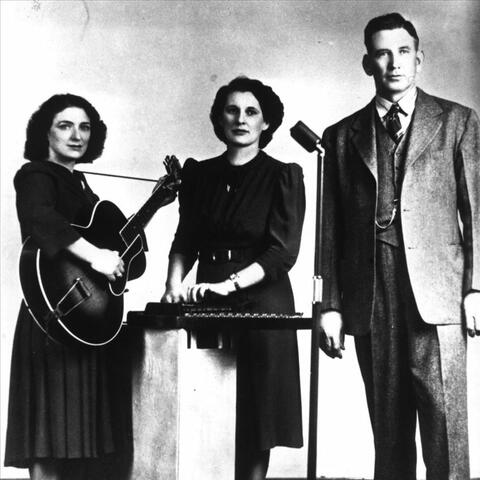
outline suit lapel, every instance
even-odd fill
[[[418,89],[418,94],[415,109],[410,127],[410,132],[408,141],[408,145],[406,153],[405,168],[406,169],[413,164],[432,141],[440,129],[442,122],[441,115],[443,111],[435,100],[420,89]]]
[[[352,131],[352,141],[359,154],[363,161],[374,177],[377,181],[377,159],[376,144],[375,121],[375,105],[374,100],[361,110],[353,123],[351,127]]]

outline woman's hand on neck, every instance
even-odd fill
[[[234,166],[239,166],[243,165],[247,163],[257,156],[260,149],[258,143],[246,146],[228,145],[227,148],[227,159],[230,164]]]

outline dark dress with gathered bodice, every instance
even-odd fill
[[[96,459],[117,452],[129,452],[131,444],[131,423],[128,392],[127,359],[122,348],[122,339],[104,348],[67,348],[49,339],[34,322],[24,303],[22,302],[15,332],[12,355],[5,465],[28,468],[34,461],[45,459]],[[59,165],[46,161],[26,163],[17,173],[14,180],[18,216],[23,240],[30,235],[45,254],[52,257],[63,248],[77,240],[81,236],[71,227],[70,222],[84,224],[98,199],[89,187],[82,173],[70,171]]]
[[[297,165],[283,163],[260,151],[256,157],[243,166],[231,166],[224,155],[200,162],[188,158],[183,168],[180,196],[180,218],[171,253],[182,253],[191,262],[198,258],[197,282],[215,282],[222,281],[253,262],[259,263],[265,271],[265,279],[258,284],[231,294],[226,298],[237,308],[252,312],[294,312],[294,300],[288,272],[295,262],[299,249],[305,206],[305,198],[302,169]],[[293,447],[302,447],[301,404],[297,340],[295,331],[256,330],[243,333],[237,340],[237,428],[253,432],[253,441],[261,451],[279,445]],[[226,250],[240,252],[233,261],[209,262],[208,252]]]

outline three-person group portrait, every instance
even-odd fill
[[[429,68],[423,49],[425,40],[414,19],[393,11],[372,18],[351,36],[364,46],[358,62],[371,85],[371,95],[361,100],[364,106],[342,118],[333,111],[320,139],[323,171],[315,188],[319,196],[308,195],[307,169],[294,158],[271,152],[271,141],[286,133],[285,121],[291,108],[274,81],[243,75],[229,77],[202,105],[209,105],[202,116],[215,139],[209,152],[188,151],[180,166],[174,155],[166,157],[167,175],[160,178],[145,205],[133,217],[124,217],[114,209],[101,218],[103,192],[92,185],[97,164],[81,168],[108,154],[110,136],[115,136],[91,94],[54,92],[33,110],[25,126],[24,162],[12,178],[22,251],[20,270],[22,296],[12,344],[4,466],[26,469],[32,480],[99,480],[132,478],[132,462],[142,454],[136,447],[134,391],[139,385],[131,377],[131,327],[125,324],[122,294],[130,295],[126,281],[144,282],[145,252],[162,256],[166,266],[153,285],[143,284],[149,300],[169,312],[184,311],[200,324],[215,317],[243,319],[245,324],[220,333],[217,321],[189,332],[197,348],[234,352],[236,370],[232,469],[235,480],[262,480],[268,477],[272,454],[280,447],[307,448],[308,386],[302,383],[302,359],[296,328],[254,327],[263,318],[294,321],[299,310],[295,288],[307,288],[292,271],[305,246],[306,219],[309,211],[322,213],[320,239],[313,247],[321,259],[318,329],[322,369],[337,368],[337,358],[355,356],[365,395],[362,401],[371,426],[372,476],[375,480],[417,480],[417,463],[423,462],[427,480],[470,480],[468,406],[467,379],[467,344],[480,334],[480,123],[475,109],[422,88],[421,72]],[[160,208],[176,209],[176,228],[169,230],[168,250],[159,251],[160,240],[144,229]],[[49,296],[62,285],[64,270],[71,283],[54,303]],[[319,383],[319,396],[334,395],[328,384]],[[107,230],[115,230],[113,237],[103,238]],[[342,411],[331,411],[328,416],[342,416]],[[194,91],[196,99],[207,94]],[[320,414],[317,431],[323,428]]]

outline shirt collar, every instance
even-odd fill
[[[405,95],[397,102],[396,102],[407,115],[409,118],[413,113],[415,107],[415,103],[417,95],[417,88],[413,87],[407,91]],[[389,110],[393,103],[377,94],[375,97],[375,102],[376,108],[380,118],[383,119]]]

